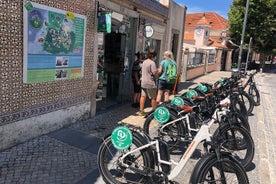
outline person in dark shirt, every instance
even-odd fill
[[[135,54],[137,58],[133,64],[132,71],[132,79],[134,92],[133,96],[133,100],[132,107],[137,108],[139,107],[139,103],[141,94],[141,68],[143,61],[144,57],[142,53],[138,52]]]

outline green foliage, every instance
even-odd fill
[[[246,27],[244,39],[244,43],[248,43],[251,36],[253,39],[253,43],[252,47],[254,51],[270,54],[276,54],[276,10],[275,12],[276,6],[276,0],[249,0],[249,7]],[[229,29],[232,34],[231,38],[234,43],[240,43],[242,33],[244,17],[246,9],[246,0],[234,0],[231,6],[229,13],[228,13],[230,25]]]

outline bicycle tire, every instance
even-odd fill
[[[255,107],[256,106],[259,106],[260,104],[260,94],[257,88],[255,87],[257,86],[253,86],[251,85],[248,90],[248,93],[252,98],[254,102]]]
[[[252,137],[248,131],[248,130],[241,126],[237,125],[230,125],[227,123],[222,123],[218,129],[217,129],[213,135],[214,137],[221,136],[219,137],[224,139],[222,146],[222,147],[228,151],[242,164],[244,168],[246,168],[251,164],[254,157],[255,151],[254,141],[253,141]]]
[[[246,117],[242,114],[238,112],[232,112],[234,113],[230,113],[230,118],[228,115],[227,118],[228,116],[227,120],[231,120],[233,123],[237,123],[237,125],[241,125],[242,126],[247,130],[248,130],[249,133],[251,133],[251,130],[250,125],[247,118],[244,118]]]
[[[241,99],[238,99],[236,103],[234,104],[233,105],[234,110],[233,108],[233,110],[241,115],[247,120],[248,120],[248,115],[247,108],[244,103]],[[232,101],[231,102],[232,104]]]
[[[254,102],[252,98],[247,92],[243,91],[239,94],[241,95],[240,97],[246,107],[247,111],[247,113],[249,116],[252,112],[254,108]]]
[[[154,113],[151,113],[146,119],[143,127],[144,131],[148,134],[151,139],[153,139],[156,137],[162,137],[162,140],[166,142],[168,146],[170,151],[178,149],[181,141],[180,142],[180,137],[184,137],[183,136],[185,133],[185,128],[184,124],[182,120],[176,122],[171,125],[169,125],[162,130],[164,130],[164,134],[160,135],[160,131],[159,130],[162,126],[162,124],[161,124],[154,119]],[[174,112],[171,110],[169,110],[170,114],[170,118],[169,118],[168,122],[170,122],[178,118],[180,118],[179,117],[176,112]]]
[[[119,164],[118,159],[120,157],[126,152],[130,151],[138,147],[144,146],[147,142],[142,136],[135,132],[132,132],[133,137],[132,140],[132,145],[127,150],[121,151],[117,150],[113,145],[111,140],[111,136],[106,137],[100,147],[98,152],[97,159],[98,168],[102,176],[104,181],[109,184],[135,183],[147,183],[151,179],[144,174],[138,173],[128,168],[123,167]],[[134,153],[130,155],[125,158],[125,163],[143,171],[146,171],[154,168],[154,160],[152,152],[149,147],[140,151]]]
[[[198,161],[193,170],[192,174],[190,178],[190,184],[207,183],[224,183],[231,184],[231,183],[235,184],[239,183],[240,184],[249,184],[248,176],[247,175],[245,170],[242,165],[231,156],[232,155],[226,154],[221,154],[221,156],[219,160],[215,153],[210,153],[206,155],[203,158]],[[220,173],[223,172],[223,174]]]

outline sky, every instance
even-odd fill
[[[187,13],[193,13],[210,12],[214,12],[227,19],[228,21],[228,17],[227,13],[230,11],[230,7],[233,1],[234,0],[175,0],[173,1],[180,5],[185,5],[187,8]]]

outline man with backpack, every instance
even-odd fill
[[[160,66],[158,69],[159,78],[158,87],[158,91],[156,100],[157,104],[160,103],[163,95],[164,93],[164,102],[168,102],[169,100],[170,91],[173,89],[177,76],[177,70],[176,66],[177,66],[176,62],[174,61],[174,57],[172,52],[170,51],[165,51],[163,57],[165,58],[161,61]]]

